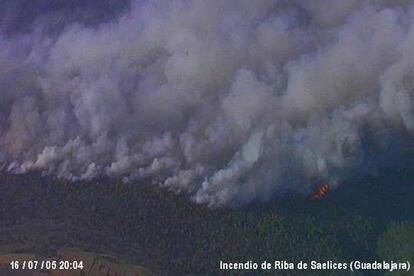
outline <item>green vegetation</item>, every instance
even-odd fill
[[[240,209],[211,209],[191,203],[187,197],[145,185],[127,185],[108,180],[90,183],[73,183],[47,178],[41,178],[37,175],[19,176],[2,175],[0,181],[0,210],[2,218],[0,222],[0,249],[13,236],[23,236],[24,243],[14,247],[8,243],[6,253],[30,251],[42,254],[50,254],[62,247],[75,247],[87,251],[118,256],[127,262],[140,264],[176,275],[188,273],[216,275],[220,260],[231,262],[252,260],[256,262],[280,260],[297,261],[329,261],[348,262],[354,260],[370,261],[397,258],[405,259],[414,256],[414,225],[409,223],[390,224],[390,220],[358,213],[341,205],[341,200],[332,196],[319,202],[311,202],[306,198],[287,197],[272,204],[261,204]],[[314,275],[322,275],[320,271]]]
[[[385,260],[393,261],[398,262],[404,262],[409,261],[413,266],[414,262],[414,223],[393,223],[388,226],[386,230],[381,236],[378,242],[378,250],[377,250],[379,257]],[[410,275],[402,273],[400,274],[394,272],[389,274],[396,275]]]

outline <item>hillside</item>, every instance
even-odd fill
[[[206,274],[216,273],[220,261],[302,260],[337,261],[394,259],[398,258],[414,260],[413,250],[398,251],[400,244],[413,243],[413,189],[407,185],[394,186],[390,189],[373,185],[361,185],[358,194],[354,188],[337,190],[320,202],[310,202],[308,198],[291,196],[283,199],[276,199],[272,203],[252,205],[242,209],[210,209],[204,206],[193,204],[186,196],[175,195],[165,190],[143,185],[120,184],[114,180],[103,180],[95,182],[71,183],[49,178],[43,178],[35,174],[18,176],[2,174],[0,189],[1,235],[0,242],[2,253],[12,253],[31,252],[37,254],[52,255],[62,247],[70,247],[92,252],[116,256],[127,262],[142,265],[167,274],[185,273]],[[408,184],[413,178],[407,175],[405,180],[400,177],[400,184]],[[391,181],[393,172],[385,172]],[[399,232],[405,232],[401,238]]]

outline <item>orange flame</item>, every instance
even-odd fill
[[[327,194],[331,192],[332,189],[329,184],[323,184],[325,185],[321,185],[318,189],[312,196],[312,200],[314,201],[319,200],[326,196]]]

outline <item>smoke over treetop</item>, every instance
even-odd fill
[[[406,161],[398,159],[406,141],[411,141],[414,124],[414,24],[414,5],[409,1],[222,1],[134,1],[120,14],[107,13],[110,7],[104,7],[94,24],[87,24],[80,18],[65,16],[78,5],[60,9],[64,27],[51,31],[53,7],[46,12],[32,15],[30,31],[22,32],[20,18],[3,20],[8,12],[0,13],[0,94],[0,160],[6,169],[17,173],[37,170],[74,180],[108,176],[120,177],[127,181],[146,179],[174,190],[191,194],[195,201],[215,206],[244,204],[253,200],[265,200],[289,190],[305,192],[321,181],[339,184],[352,174],[365,173],[381,166]],[[112,14],[113,19],[108,21],[107,14]]]

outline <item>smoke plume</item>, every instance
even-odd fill
[[[108,176],[131,182],[149,181],[175,191],[189,194],[196,202],[216,206],[240,205],[256,200],[265,200],[291,191],[309,193],[315,185],[327,182],[333,186],[340,185],[353,175],[375,172],[383,166],[407,166],[404,153],[412,144],[414,128],[414,5],[413,1],[359,0],[275,0],[205,1],[201,0],[107,1],[46,1],[0,0],[0,159],[3,169],[15,173],[37,171],[76,181]]]

